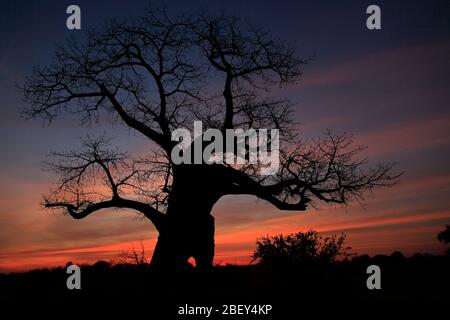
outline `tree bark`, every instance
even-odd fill
[[[214,254],[214,218],[209,214],[201,219],[182,219],[176,218],[167,220],[163,229],[160,233],[154,252],[151,263],[153,267],[167,271],[169,270],[182,269],[188,267],[188,260],[191,256],[195,259],[196,267],[200,269],[209,269],[212,265]]]
[[[152,267],[165,270],[173,270],[188,267],[188,258],[193,257],[196,263],[196,267],[200,269],[209,269],[212,265],[214,254],[214,235],[215,231],[214,218],[211,214],[213,206],[221,196],[219,178],[211,168],[205,170],[205,165],[194,166],[178,168],[174,171],[174,179],[170,196],[168,202],[168,207],[164,223],[161,229],[151,262]]]

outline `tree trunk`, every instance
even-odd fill
[[[188,266],[188,258],[193,257],[196,263],[196,267],[200,269],[206,269],[212,266],[214,255],[214,235],[215,229],[214,218],[211,214],[212,207],[221,196],[219,189],[220,181],[215,180],[213,175],[214,170],[196,165],[174,170],[174,179],[171,193],[169,198],[166,219],[161,229],[152,259],[151,265],[156,268],[166,270],[182,269]]]
[[[214,218],[209,214],[201,219],[181,219],[183,218],[168,219],[164,227],[160,233],[151,262],[152,266],[159,269],[168,270],[182,269],[188,266],[188,260],[191,256],[195,259],[196,267],[202,269],[206,269],[212,266],[214,255]]]

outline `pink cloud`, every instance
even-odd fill
[[[360,134],[356,137],[356,141],[369,146],[365,154],[368,156],[374,156],[411,151],[427,148],[439,145],[448,145],[450,142],[450,137],[448,134],[448,129],[450,126],[450,115],[446,114],[441,116],[427,119],[415,119],[411,121],[400,123],[383,128],[379,130]]]
[[[364,57],[345,63],[339,63],[324,70],[319,69],[317,72],[308,73],[308,69],[303,80],[299,82],[299,87],[302,88],[313,86],[320,86],[345,83],[358,80],[371,79],[375,77],[387,77],[391,81],[397,78],[403,79],[409,75],[415,78],[419,78],[433,70],[441,66],[437,65],[442,60],[436,59],[437,56],[450,55],[450,44],[445,42],[439,42],[431,44],[413,46],[375,54]],[[395,72],[401,70],[401,73]]]

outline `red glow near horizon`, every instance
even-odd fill
[[[348,244],[352,246],[353,252],[361,254],[389,254],[396,250],[400,250],[407,254],[413,254],[420,243],[424,248],[436,244],[435,235],[440,229],[442,222],[450,219],[450,211],[416,214],[410,216],[386,217],[369,221],[352,222],[318,226],[314,229],[318,231],[324,236],[345,231],[348,237]],[[104,260],[113,262],[117,261],[120,252],[140,248],[140,244],[137,240],[87,247],[77,247],[68,249],[23,251],[1,256],[1,271],[22,271],[37,268],[63,266],[69,261],[79,264],[91,264],[99,260]],[[254,227],[216,234],[216,254],[214,263],[219,265],[230,264],[250,264],[256,239],[266,235],[285,234],[313,229],[313,225],[300,228],[298,215],[276,218],[256,223]],[[150,258],[157,239],[141,240],[146,250],[146,257]],[[419,225],[423,221],[439,223],[428,226]],[[385,227],[394,227],[389,230]]]

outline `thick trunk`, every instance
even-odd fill
[[[186,219],[176,218],[167,220],[163,230],[160,233],[152,259],[151,265],[156,268],[165,270],[182,269],[187,266],[189,257],[194,257],[197,268],[206,269],[212,266],[214,255],[214,218],[209,214],[201,219]]]
[[[214,255],[214,218],[211,214],[212,207],[220,197],[220,177],[214,175],[215,171],[203,166],[193,166],[177,170],[171,193],[168,203],[168,207],[165,221],[161,229],[152,259],[151,265],[156,268],[167,270],[179,269],[187,266],[189,257],[194,257],[197,268],[206,269],[212,266]]]

